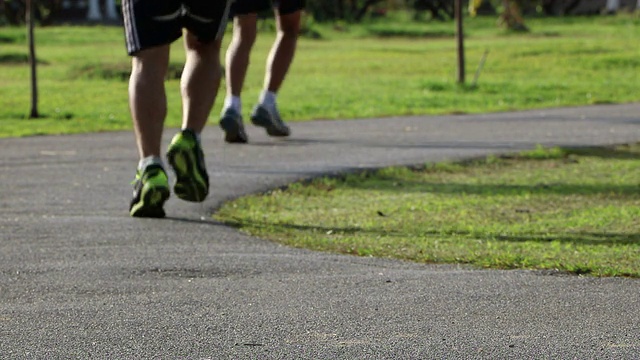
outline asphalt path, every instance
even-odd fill
[[[167,219],[132,219],[127,211],[137,158],[133,134],[126,132],[0,139],[0,359],[487,359],[640,359],[640,279],[579,277],[552,271],[511,271],[481,270],[455,265],[428,265],[383,259],[354,257],[295,249],[244,235],[211,219],[211,212],[229,199],[278,187],[299,179],[390,165],[410,165],[518,151],[541,145],[586,146],[640,142],[640,104],[595,106],[481,115],[427,116],[292,123],[293,137],[277,141],[249,125],[250,144],[226,145],[217,126],[211,123],[202,136],[212,187],[210,197],[202,204],[185,203],[173,197],[166,203]],[[165,131],[165,147],[176,130]]]

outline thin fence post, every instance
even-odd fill
[[[465,83],[465,63],[464,44],[463,21],[462,0],[455,0],[455,8],[456,30],[457,52],[457,81],[460,85]]]
[[[33,0],[26,0],[26,19],[28,34],[29,58],[31,82],[31,101],[30,118],[39,118],[38,109],[38,100],[37,77],[37,61],[35,49],[34,30],[34,17]]]

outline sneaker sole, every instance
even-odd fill
[[[142,190],[140,197],[140,201],[130,209],[130,215],[133,217],[138,217],[161,218],[165,217],[165,212],[163,208],[164,204],[170,195],[169,187],[162,187],[146,185]]]
[[[167,160],[172,167],[176,175],[176,182],[174,186],[174,192],[178,198],[186,201],[197,202],[203,202],[208,193],[208,186],[203,176],[198,169],[197,162],[191,151],[174,147],[167,152]]]
[[[230,117],[223,117],[220,121],[220,126],[225,132],[225,141],[228,143],[247,143],[248,141],[247,136],[242,132],[240,127],[234,119]]]
[[[254,125],[265,128],[268,135],[276,137],[285,137],[290,135],[290,132],[285,132],[280,130],[275,126],[273,125],[272,121],[268,118],[257,115],[252,115],[251,120]]]

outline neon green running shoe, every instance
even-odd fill
[[[165,216],[165,212],[163,208],[164,203],[168,199],[170,194],[167,176],[163,168],[159,165],[150,165],[145,168],[144,171],[138,170],[133,185],[134,185],[133,198],[130,204],[130,215],[133,217],[144,217],[161,218]]]
[[[201,202],[205,200],[209,190],[209,180],[205,164],[203,152],[194,132],[189,129],[185,129],[174,136],[168,149],[167,156],[167,160],[172,167],[176,175],[176,182],[174,186],[174,193],[181,199],[194,202]]]

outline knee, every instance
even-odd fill
[[[250,50],[253,46],[256,40],[257,36],[257,30],[255,24],[241,24],[243,25],[235,24],[233,32],[233,41],[238,47],[243,49]]]
[[[188,52],[197,54],[199,57],[212,58],[218,58],[220,50],[221,42],[220,40],[216,40],[208,42],[203,42],[199,41],[197,37],[191,33],[187,33],[185,40],[185,46]]]
[[[283,28],[279,31],[282,37],[294,39],[298,37],[299,31],[299,29],[297,28]]]
[[[288,37],[297,37],[300,30],[301,16],[300,12],[296,12],[296,13],[278,16],[278,30],[283,36]]]
[[[169,60],[168,51],[168,47],[157,47],[140,51],[133,56],[132,61],[132,75],[139,76],[144,76],[145,78],[154,77],[163,77],[167,70]]]
[[[256,33],[247,32],[243,33],[244,32],[238,32],[234,33],[233,40],[237,47],[246,51],[250,51],[252,48],[256,40]]]

